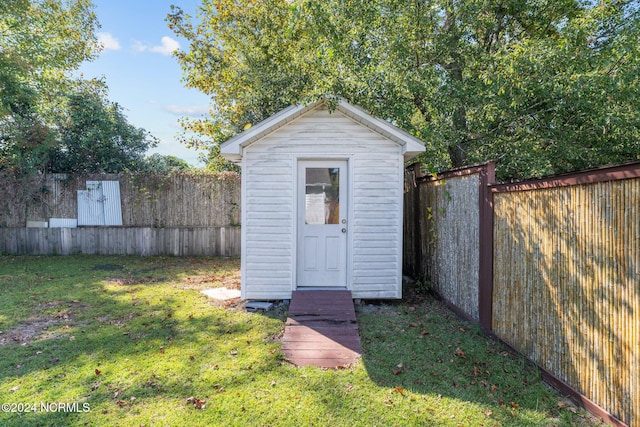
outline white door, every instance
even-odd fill
[[[299,161],[298,166],[298,212],[297,287],[346,287],[348,215],[347,196],[347,160],[324,160],[322,161]]]

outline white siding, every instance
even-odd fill
[[[243,201],[242,208],[243,258],[242,263],[243,299],[288,299],[295,288],[296,202],[296,186],[294,179],[298,159],[349,158],[350,177],[349,190],[349,251],[347,271],[348,288],[352,291],[354,298],[401,298],[402,179],[403,157],[400,145],[386,138],[339,112],[329,113],[324,107],[310,111],[262,138],[245,149],[242,160],[243,176]]]

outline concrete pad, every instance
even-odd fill
[[[223,287],[218,288],[214,288],[202,290],[201,292],[210,298],[223,301],[233,299],[240,298],[241,294],[240,290],[234,289],[230,289]]]

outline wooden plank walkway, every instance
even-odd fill
[[[284,334],[282,341],[282,348],[286,358],[292,363],[298,366],[314,366],[332,368],[347,366],[355,362],[362,352],[352,295],[350,291],[338,290],[306,290],[293,292]]]

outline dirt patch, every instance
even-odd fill
[[[196,289],[200,290],[209,288],[222,287],[229,289],[240,290],[241,286],[241,281],[239,277],[235,276],[200,276],[196,277],[188,277],[185,279],[185,283],[182,287],[185,289]]]
[[[37,341],[48,339],[55,339],[67,335],[56,331],[49,331],[52,329],[58,329],[62,326],[66,326],[71,321],[68,317],[65,319],[54,316],[42,316],[37,318],[31,319],[15,328],[0,332],[0,348],[10,344],[23,345],[27,345]]]
[[[69,302],[54,300],[36,306],[34,311],[41,314],[30,318],[25,322],[12,329],[0,331],[0,347],[11,344],[23,345],[27,345],[39,340],[60,338],[66,335],[65,333],[60,333],[58,329],[65,328],[69,328],[73,323],[73,308],[84,306],[77,299]]]

